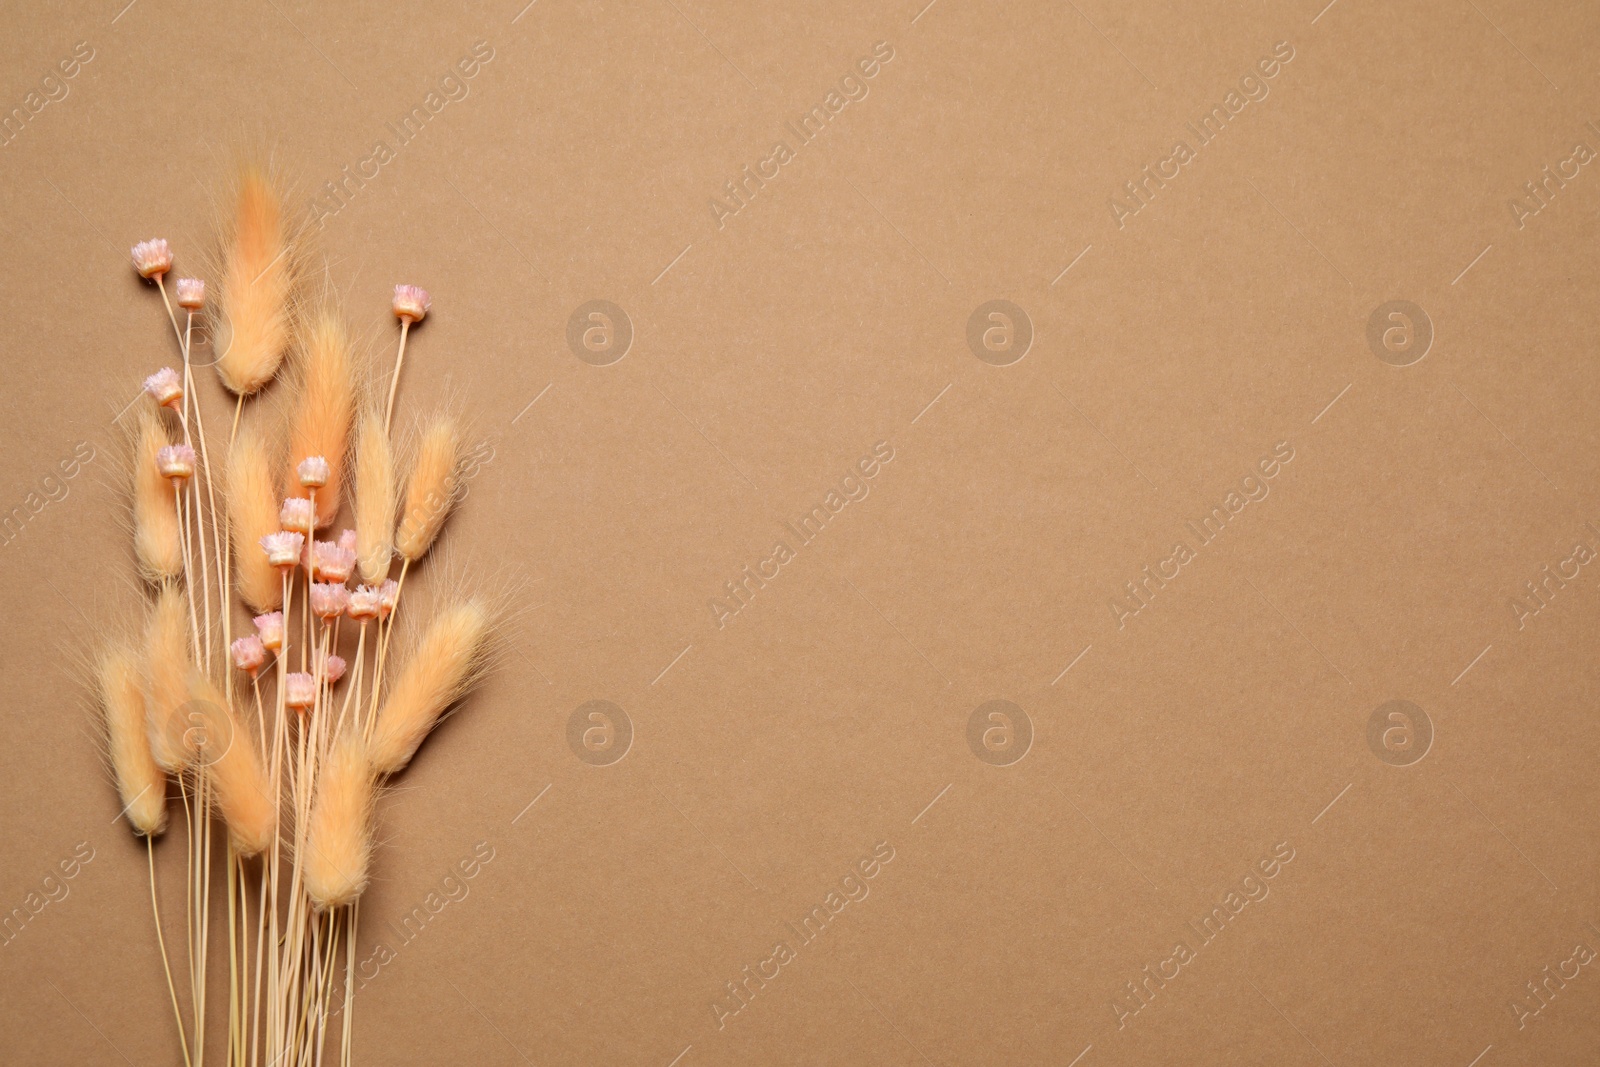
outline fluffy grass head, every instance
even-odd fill
[[[192,763],[194,754],[186,709],[191,662],[188,650],[184,598],[174,584],[162,585],[147,621],[144,643],[144,686],[146,725],[150,752],[157,766],[168,774],[180,774]]]
[[[307,317],[292,365],[295,399],[290,419],[288,473],[284,487],[284,496],[308,497],[310,492],[295,475],[297,464],[310,457],[323,457],[329,466],[327,483],[315,490],[318,526],[329,525],[338,513],[356,394],[354,345],[344,321],[331,300],[327,300]]]
[[[225,500],[228,511],[237,589],[242,599],[254,612],[267,612],[279,606],[282,598],[281,576],[261,547],[261,538],[279,530],[279,506],[269,448],[260,432],[248,425],[241,427],[229,450],[225,479]]]
[[[188,672],[186,717],[190,722],[190,734],[198,762],[212,786],[216,803],[236,850],[244,856],[255,856],[271,846],[277,818],[277,805],[254,740],[239,715],[213,683],[197,669]]]
[[[445,606],[428,625],[389,690],[388,698],[374,722],[369,751],[372,767],[379,774],[393,774],[404,768],[442,715],[481,679],[488,668],[490,638],[495,615],[490,603],[482,597],[472,597]]]
[[[171,480],[161,475],[157,455],[172,442],[160,414],[141,399],[137,421],[132,428],[132,452],[131,459],[133,532],[137,562],[142,577],[153,585],[172,580],[182,575],[183,566],[175,489]]]
[[[269,166],[257,161],[240,164],[233,180],[224,217],[224,237],[218,299],[211,304],[215,315],[212,333],[218,353],[217,370],[225,386],[235,394],[254,395],[273,378],[291,344],[304,256],[304,231],[288,210],[282,181]]]
[[[463,457],[461,428],[457,418],[442,411],[426,422],[416,440],[395,540],[397,550],[403,559],[414,562],[429,551],[458,498]]]
[[[161,835],[167,824],[167,779],[153,757],[146,725],[145,699],[138,655],[129,645],[118,642],[111,645],[102,652],[95,666],[98,694],[104,714],[108,756],[126,817],[137,833],[151,837]]]
[[[388,575],[394,552],[395,516],[397,504],[397,485],[392,447],[380,413],[374,409],[367,409],[359,418],[355,451],[355,493],[354,506],[358,567],[363,582],[378,584]]]
[[[375,781],[364,744],[359,737],[351,733],[334,743],[318,777],[303,853],[300,858],[306,890],[319,910],[350,904],[367,888],[373,841],[372,836]]]

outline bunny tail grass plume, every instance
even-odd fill
[[[382,416],[375,409],[363,412],[359,422],[355,455],[355,494],[354,507],[358,565],[362,579],[369,584],[377,584],[387,577],[394,552],[394,532],[397,495],[394,461],[388,433],[384,430]]]
[[[187,640],[184,599],[171,583],[162,586],[148,619],[145,638],[145,711],[149,749],[157,767],[170,774],[179,774],[191,763],[193,755],[185,708],[188,698],[187,678],[190,668]]]
[[[153,758],[146,726],[145,702],[138,660],[133,651],[124,645],[117,644],[105,649],[96,665],[99,694],[106,718],[108,753],[125,814],[137,833],[151,837],[160,835],[167,825],[166,777]]]
[[[272,789],[250,731],[214,684],[198,670],[190,670],[187,679],[188,709],[197,722],[198,760],[213,787],[216,802],[236,851],[247,857],[263,852],[272,842],[277,814]]]
[[[304,853],[300,858],[306,890],[320,910],[352,903],[367,887],[371,851],[375,781],[365,748],[358,736],[346,736],[334,744],[318,777]]]
[[[447,413],[438,413],[423,429],[416,445],[396,537],[396,548],[405,560],[413,562],[425,554],[433,543],[457,498],[461,460],[461,431],[456,419]]]
[[[178,577],[183,568],[175,489],[171,480],[161,474],[157,457],[160,450],[172,443],[156,411],[147,405],[141,405],[135,435],[132,462],[133,491],[132,502],[135,548],[140,572],[145,579],[153,584]]]
[[[327,483],[316,489],[317,525],[328,525],[337,516],[355,397],[353,345],[344,322],[330,300],[309,316],[295,359],[296,399],[290,423],[289,475],[285,487],[285,496],[307,497],[311,491],[294,476],[294,467],[309,457],[324,457],[330,466]]]
[[[256,612],[270,611],[278,606],[282,597],[281,576],[260,546],[261,538],[279,530],[279,505],[267,447],[258,431],[246,426],[240,429],[229,451],[225,483],[226,502],[234,551],[238,592],[247,605]]]
[[[217,363],[219,376],[230,391],[242,395],[256,394],[275,374],[291,342],[295,294],[301,271],[302,239],[285,208],[282,186],[264,165],[249,162],[240,168],[233,186],[232,214],[226,219],[219,299],[212,304],[217,320],[212,333],[222,351]]]
[[[445,608],[429,626],[393,685],[375,722],[368,752],[375,772],[391,775],[405,767],[444,711],[463,696],[482,675],[487,665],[488,640],[493,619],[489,605],[482,598],[471,598]]]

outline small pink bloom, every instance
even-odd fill
[[[173,368],[163,368],[144,380],[144,390],[160,405],[179,410],[184,394],[181,378]]]
[[[176,283],[177,302],[179,306],[192,311],[203,308],[205,301],[205,284],[203,280],[192,278],[181,278]]]
[[[431,308],[431,296],[425,289],[411,285],[396,285],[392,304],[394,315],[403,321],[420,322]]]
[[[385,619],[393,612],[397,604],[399,588],[397,581],[393,579],[385,579],[378,588],[380,611],[381,617]]]
[[[187,445],[179,444],[164,446],[158,450],[156,459],[158,467],[162,475],[170,479],[186,479],[193,476],[195,464],[195,450]]]
[[[326,485],[331,477],[331,467],[329,461],[321,456],[311,456],[301,461],[297,468],[297,476],[302,487],[311,488],[320,488]]]
[[[355,553],[353,549],[347,549],[334,542],[319,542],[314,543],[313,550],[314,573],[316,578],[324,578],[331,582],[341,584],[348,580],[355,566]]]
[[[380,610],[380,594],[378,589],[367,585],[360,585],[352,592],[347,610],[350,617],[357,620],[364,621],[377,617]]]
[[[338,682],[343,676],[347,669],[347,663],[343,658],[337,655],[328,655],[323,662],[323,667],[327,682],[331,685]]]
[[[312,674],[303,672],[293,672],[286,675],[285,703],[291,708],[304,709],[310,708],[314,704],[316,695],[316,684]]]
[[[159,238],[137,243],[131,250],[131,257],[134,265],[142,277],[148,279],[152,277],[160,278],[171,269],[173,258],[168,242]]]
[[[267,554],[270,565],[283,569],[293,568],[299,559],[304,539],[303,535],[297,532],[281,531],[263,536],[259,542]]]
[[[357,545],[357,535],[355,530],[351,529],[345,529],[340,532],[337,543],[340,548],[351,552],[355,552]]]
[[[234,640],[230,646],[233,660],[237,668],[248,672],[254,679],[265,661],[266,648],[261,637],[257,635],[251,635]]]
[[[312,503],[308,498],[290,497],[285,500],[280,511],[280,522],[285,529],[309,536],[313,531],[314,515]]]
[[[349,602],[350,592],[343,584],[313,582],[310,594],[310,605],[314,614],[325,620],[330,620],[343,614]]]
[[[284,638],[284,617],[281,610],[256,616],[253,621],[264,648],[275,651],[282,650]]]

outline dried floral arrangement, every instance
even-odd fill
[[[161,296],[182,365],[150,374],[131,429],[131,535],[145,601],[142,621],[99,651],[94,672],[110,765],[129,825],[146,840],[152,910],[177,1032],[186,1067],[203,1067],[209,1031],[222,1014],[207,1002],[209,964],[228,967],[228,1067],[319,1065],[336,1045],[341,1067],[350,1065],[359,902],[372,866],[375,805],[385,779],[404,768],[435,724],[481,678],[496,617],[489,598],[457,594],[422,625],[408,655],[390,647],[408,572],[430,552],[459,494],[464,453],[462,428],[448,412],[421,419],[408,449],[393,439],[394,404],[409,332],[431,309],[427,291],[398,284],[391,304],[400,331],[392,371],[364,379],[358,349],[331,293],[309,294],[306,237],[292,222],[281,183],[268,165],[241,165],[226,195],[213,293],[198,277],[167,282],[174,257],[165,239],[134,246],[133,265]],[[185,921],[181,938],[164,929],[153,843],[167,829],[174,796],[181,809],[186,852]],[[194,382],[211,365],[231,397],[233,412],[206,412]],[[282,371],[289,403],[269,406],[257,400]],[[211,361],[194,359],[201,332],[210,334]],[[331,532],[348,502],[354,528]]]

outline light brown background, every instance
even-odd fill
[[[1600,524],[1595,283],[1600,176],[1593,163],[1519,230],[1506,203],[1580,141],[1600,149],[1600,10],[1511,0],[997,3],[745,5],[714,0],[336,5],[257,0],[223,9],[115,1],[7,12],[0,105],[14,107],[81,40],[96,56],[1,154],[6,510],[83,440],[98,458],[4,548],[0,910],[17,906],[80,840],[96,851],[69,889],[0,951],[0,1043],[6,1063],[176,1063],[146,902],[142,850],[120,822],[86,723],[72,651],[131,609],[110,419],[172,350],[158,303],[128,268],[127,246],[163,234],[192,270],[210,239],[208,196],[240,131],[259,131],[308,188],[352,165],[480,39],[495,53],[469,87],[322,229],[322,252],[358,323],[388,351],[387,287],[402,280],[431,288],[436,310],[415,336],[401,404],[413,412],[453,388],[495,450],[446,537],[462,568],[524,578],[526,613],[502,672],[430,741],[389,802],[362,955],[481,840],[496,857],[359,998],[357,1045],[363,1063],[768,1064],[1582,1064],[1600,1059],[1600,975],[1588,966],[1523,1030],[1506,1003],[1580,942],[1600,947],[1595,784],[1596,572],[1587,568],[1521,630],[1506,601]],[[1148,608],[1119,630],[1106,602],[1281,440],[1295,460]],[[826,531],[720,631],[706,604],[881,439],[896,457]],[[827,131],[719,231],[707,202],[882,40],[896,55]],[[879,840],[896,850],[870,891],[720,1031],[710,1005]],[[1119,230],[1107,202],[1282,40],[1296,57],[1195,162]],[[1214,944],[1120,1030],[1111,1000],[1280,841],[1296,856]],[[637,334],[625,359],[597,369],[567,350],[567,316],[596,297],[624,307]],[[600,697],[627,710],[637,737],[621,763],[586,766],[565,743],[572,709]],[[967,316],[995,297],[1021,305],[1037,334],[1020,363],[989,367],[966,347]],[[1396,369],[1368,349],[1367,317],[1390,298],[1420,304],[1436,332],[1426,359]],[[1016,701],[1036,732],[1021,762],[991,767],[967,748],[967,716],[990,698]],[[1423,707],[1436,735],[1421,763],[1390,767],[1367,748],[1368,716],[1394,697]]]

